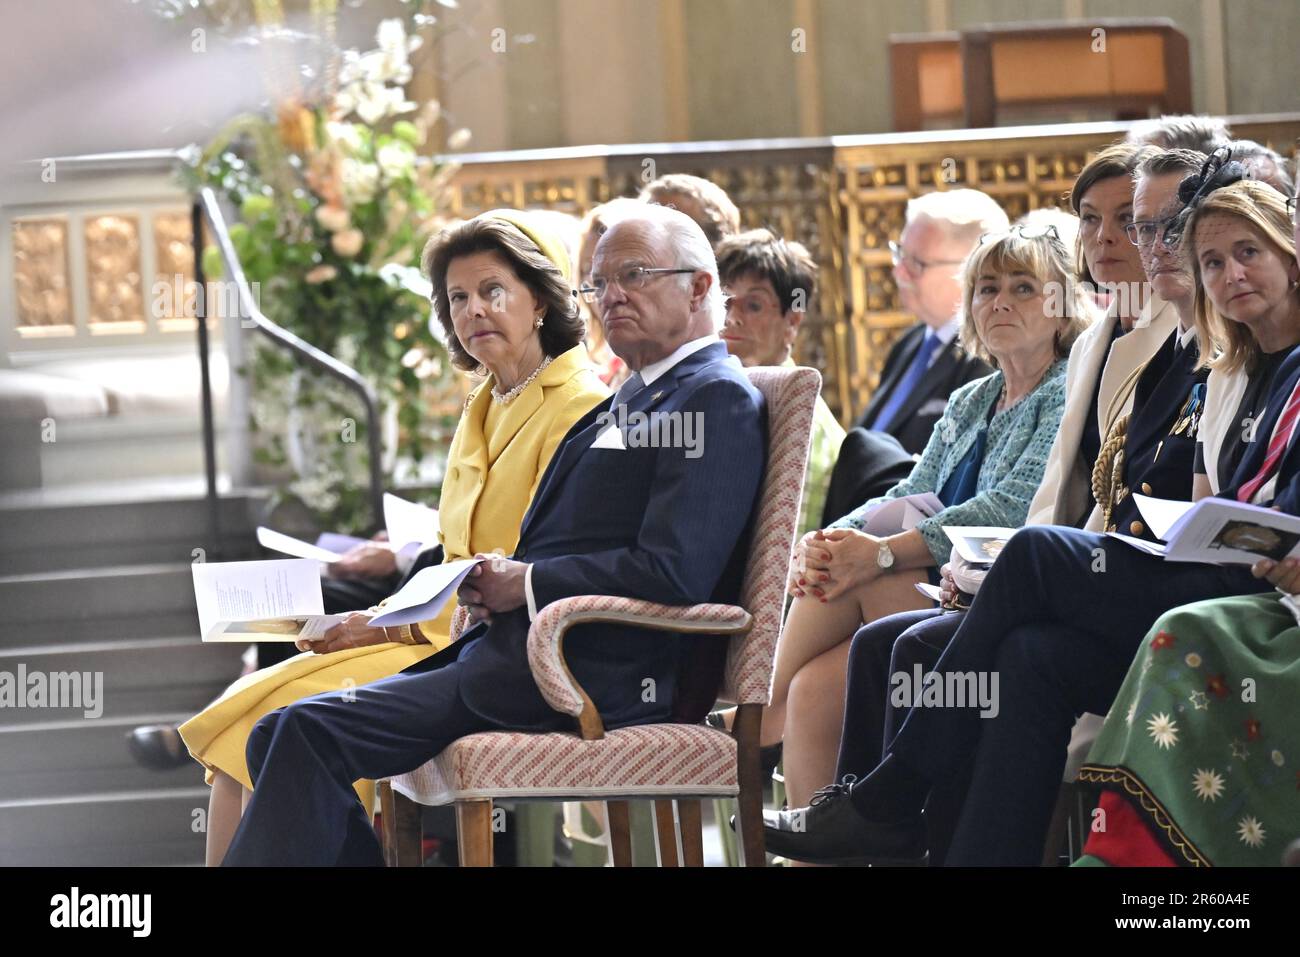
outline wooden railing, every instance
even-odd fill
[[[486,153],[448,157],[461,164],[453,189],[453,213],[466,216],[498,206],[553,209],[581,215],[592,206],[615,196],[632,195],[650,178],[675,171],[704,176],[724,187],[740,208],[745,227],[767,226],[808,246],[820,265],[819,290],[796,345],[796,359],[823,371],[825,399],[845,422],[861,411],[875,385],[885,353],[898,332],[913,320],[899,311],[887,242],[901,233],[907,199],[929,191],[963,187],[979,188],[997,199],[1013,219],[1036,207],[1068,206],[1065,196],[1080,170],[1101,147],[1124,136],[1130,124],[1109,122],[824,138],[632,145]],[[1300,113],[1228,118],[1235,135],[1256,140],[1291,156],[1300,133]]]

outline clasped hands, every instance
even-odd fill
[[[884,572],[877,560],[881,539],[853,529],[833,528],[811,531],[796,543],[787,587],[790,594],[797,598],[811,597],[823,602],[834,600],[853,590],[874,580]]]

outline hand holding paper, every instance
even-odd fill
[[[343,616],[324,615],[318,562],[306,559],[220,563],[194,563],[192,571],[202,641],[294,641],[319,637]]]
[[[447,563],[422,569],[402,588],[383,603],[384,612],[369,621],[372,627],[408,624],[436,618],[472,568],[482,559],[472,558]]]

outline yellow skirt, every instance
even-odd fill
[[[214,772],[221,771],[251,790],[252,784],[245,758],[247,740],[254,725],[267,714],[312,695],[357,687],[394,675],[449,645],[450,620],[456,604],[450,602],[435,624],[421,623],[421,629],[432,644],[383,643],[326,654],[307,652],[241,677],[210,705],[178,729],[191,755],[207,768],[206,781],[211,784]],[[357,793],[367,811],[373,806],[374,782],[364,781],[357,783]]]

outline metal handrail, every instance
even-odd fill
[[[198,297],[198,330],[203,398],[204,442],[209,520],[216,543],[217,502],[214,423],[208,361],[206,314],[206,284],[202,264],[202,239],[201,220],[206,220],[219,252],[227,278],[236,288],[241,322],[251,325],[276,344],[292,353],[308,365],[333,378],[358,395],[365,408],[369,454],[370,498],[375,521],[382,522],[383,510],[382,499],[384,486],[378,398],[374,389],[356,370],[275,323],[264,315],[255,301],[230,237],[216,194],[210,187],[203,187],[193,201],[192,215],[195,281],[203,295]]]

